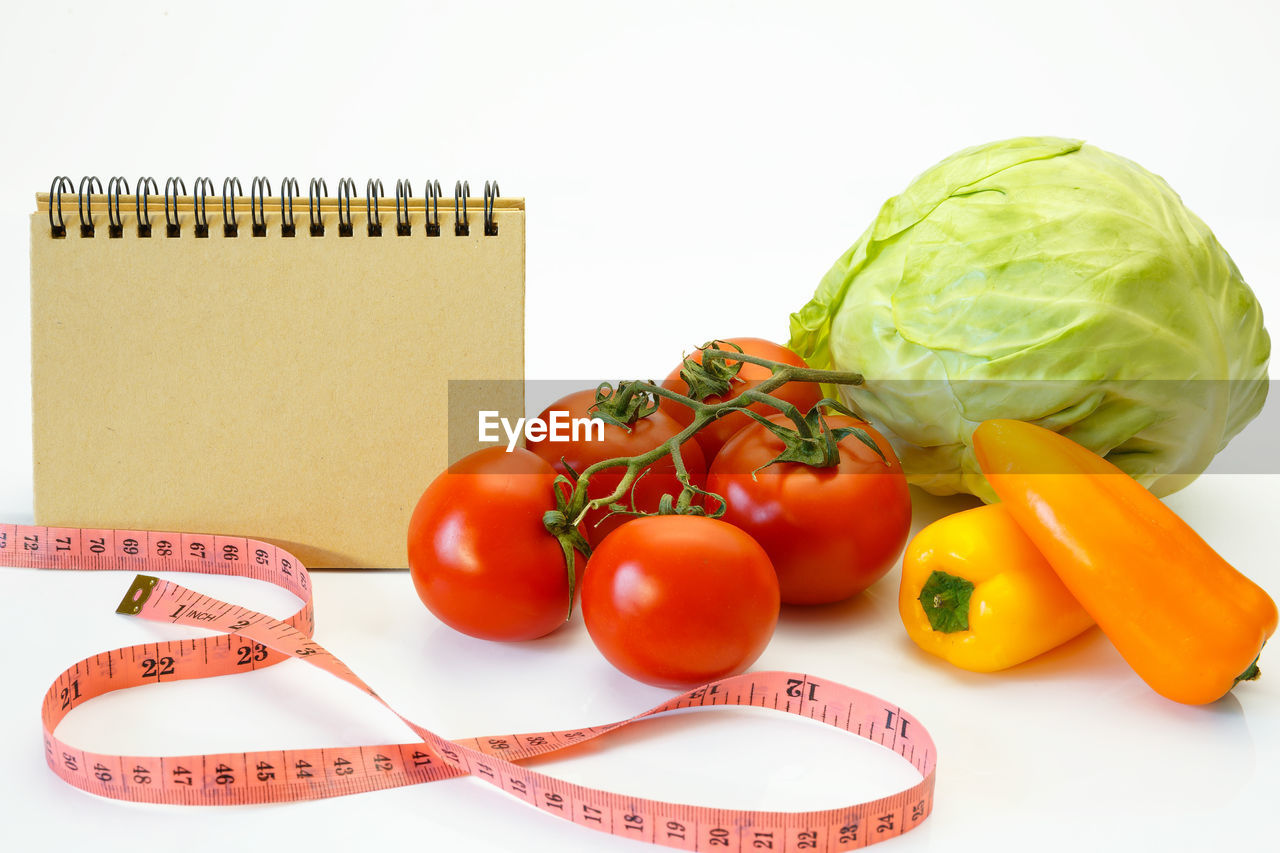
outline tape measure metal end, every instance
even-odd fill
[[[156,577],[139,574],[135,578],[116,610],[117,614],[135,615],[140,612],[158,582]]]

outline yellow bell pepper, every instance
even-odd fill
[[[1075,637],[1094,624],[1003,506],[998,504],[971,509],[942,518],[920,531],[909,544],[904,558],[898,609],[909,636],[924,650],[968,671],[985,672],[1000,670],[1031,659]]]

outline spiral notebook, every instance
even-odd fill
[[[40,195],[30,224],[35,521],[50,526],[203,531],[272,540],[315,567],[404,567],[408,519],[422,490],[449,462],[449,412],[492,409],[517,417],[523,414],[524,203],[500,197],[494,183],[478,199],[459,181],[451,201],[434,181],[416,198],[409,181],[398,181],[394,197],[384,197],[381,181],[369,181],[362,197],[348,178],[331,197],[324,180],[313,180],[305,197],[295,179],[286,179],[274,195],[267,179],[254,179],[246,197],[238,179],[228,178],[218,196],[211,180],[154,182],[84,178],[77,189],[64,177]],[[477,399],[450,399],[450,380],[508,380],[464,384]]]

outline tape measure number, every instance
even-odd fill
[[[899,835],[919,825],[931,813],[937,752],[927,730],[905,710],[856,689],[806,674],[779,672],[749,673],[703,685],[624,721],[569,730],[448,740],[398,714],[340,660],[314,641],[310,574],[294,556],[272,544],[236,537],[176,533],[0,525],[0,565],[30,568],[204,573],[243,576],[276,584],[299,597],[302,607],[285,621],[206,596],[146,573],[137,575],[116,610],[122,614],[162,622],[203,627],[220,633],[203,639],[143,644],[100,653],[69,666],[51,685],[41,705],[46,759],[53,772],[70,784],[100,796],[133,801],[204,805],[263,803],[327,797],[471,775],[543,811],[591,829],[680,849],[703,851],[831,851],[855,849]],[[717,809],[637,798],[578,785],[520,766],[520,760],[584,743],[648,717],[688,707],[757,706],[809,718],[873,741],[897,753],[920,773],[920,782],[881,799],[823,811],[777,812]],[[80,749],[55,737],[58,723],[74,708],[106,692],[143,685],[256,670],[292,658],[301,659],[364,691],[395,713],[420,739],[397,744],[156,757],[99,754]]]

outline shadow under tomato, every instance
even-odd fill
[[[880,609],[874,587],[842,601],[826,604],[807,605],[803,604],[782,604],[778,623],[787,625],[789,630],[799,629],[804,632],[819,632],[824,634],[875,618]]]
[[[534,639],[518,641],[498,641],[474,637],[453,629],[437,619],[429,613],[425,613],[421,644],[423,653],[449,660],[473,658],[484,649],[496,660],[513,655],[535,659],[565,655],[580,642],[577,634],[582,630],[581,619],[575,607],[574,617],[547,635]]]

